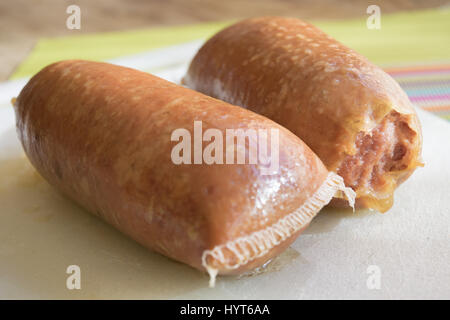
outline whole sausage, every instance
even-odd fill
[[[321,159],[329,170],[336,172],[344,178],[346,185],[356,190],[358,206],[372,208],[384,212],[392,206],[394,189],[401,183],[421,164],[420,156],[422,142],[420,125],[416,114],[407,96],[392,78],[359,54],[343,45],[312,25],[298,19],[277,17],[264,17],[245,20],[222,30],[205,43],[195,56],[183,81],[188,87],[263,115],[286,127],[301,138]]]
[[[146,247],[198,269],[209,271],[213,284],[216,273],[239,273],[261,265],[285,249],[309,223],[322,206],[328,203],[336,192],[345,192],[351,199],[352,191],[344,187],[342,178],[333,173],[329,173],[316,155],[295,135],[267,118],[139,71],[103,63],[74,60],[52,64],[35,75],[24,88],[15,102],[16,117],[18,134],[28,158],[37,170],[48,182],[87,209]],[[277,130],[279,137],[279,165],[273,174],[263,173],[261,169],[268,163],[219,164],[178,162],[173,160],[174,147],[178,145],[173,133],[180,129],[191,133],[196,121],[202,121],[203,130],[214,129],[221,133],[231,129]],[[243,150],[250,153],[250,139]],[[269,152],[275,152],[271,143]]]

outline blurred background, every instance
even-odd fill
[[[267,15],[293,16],[311,22],[336,39],[362,54],[389,73],[403,88],[414,105],[450,121],[450,0],[345,0],[128,0],[16,0],[12,1],[0,0],[0,104],[8,104],[11,96],[18,93],[28,78],[50,63],[67,59],[80,59],[110,62],[152,73],[171,81],[179,82],[193,56],[204,41],[225,26],[243,18]],[[378,11],[378,28],[373,24],[374,8]],[[77,21],[76,15],[80,26],[74,27]]]
[[[367,17],[366,8],[373,3],[381,7],[382,14],[448,6],[449,0],[400,0],[382,1],[350,0],[345,1],[337,0],[128,0],[67,0],[0,0],[0,7],[0,81],[5,80],[11,76],[15,69],[27,56],[40,38],[67,36],[89,33],[139,29],[157,26],[168,26],[192,24],[201,22],[224,21],[262,15],[278,15],[300,17],[308,20],[325,19],[343,19],[363,17]],[[65,25],[68,15],[65,8],[72,4],[78,5],[82,12],[82,26],[80,30],[68,30]]]

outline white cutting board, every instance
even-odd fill
[[[219,277],[215,289],[208,288],[208,277],[189,267],[148,251],[62,196],[45,182],[35,171],[24,156],[15,132],[13,109],[7,101],[19,92],[26,80],[0,84],[0,299],[30,298],[83,299],[312,299],[336,298],[340,299],[393,298],[397,299],[434,298],[450,298],[450,124],[424,111],[418,111],[423,127],[424,143],[423,156],[426,166],[417,170],[415,174],[397,190],[393,208],[384,214],[365,211],[353,212],[326,208],[316,218],[311,225],[286,252],[276,259],[261,273],[243,277]],[[172,61],[162,61],[171,67],[161,66],[157,73],[175,82],[183,73],[187,62],[198,46],[190,44],[185,48],[183,56]],[[148,70],[154,68],[145,64],[167,54],[167,49],[112,62]],[[81,271],[81,290],[69,290],[66,286],[68,265],[78,265]]]

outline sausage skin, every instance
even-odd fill
[[[205,43],[195,56],[183,81],[190,88],[261,114],[284,126],[300,137],[321,159],[330,171],[336,172],[344,178],[346,184],[357,192],[357,206],[373,208],[383,212],[392,207],[394,189],[413,173],[416,167],[422,165],[420,158],[422,141],[420,125],[416,114],[407,96],[396,82],[388,75],[359,54],[343,45],[312,25],[298,19],[277,17],[264,17],[245,20],[222,30]]]
[[[344,187],[342,178],[328,171],[318,157],[294,134],[265,117],[139,71],[104,63],[75,60],[57,62],[45,68],[33,77],[24,88],[15,102],[17,131],[26,154],[37,171],[51,184],[92,213],[100,217],[122,232],[148,248],[198,269],[208,271],[213,279],[216,274],[240,273],[259,266],[278,254],[292,242],[309,223],[316,213],[339,191],[346,192],[351,199],[351,191]],[[212,127],[224,133],[228,129],[276,129],[279,133],[279,168],[273,175],[261,174],[261,164],[199,164],[173,163],[171,156],[176,141],[170,141],[174,130],[182,128],[192,131],[194,121],[202,121],[204,130]]]

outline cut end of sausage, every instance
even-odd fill
[[[360,132],[357,136],[355,144],[356,154],[346,156],[336,172],[343,177],[346,185],[356,191],[357,197],[357,206],[370,208],[383,212],[387,211],[393,204],[393,193],[396,187],[412,174],[416,167],[422,165],[418,159],[416,150],[420,147],[419,135],[408,124],[408,116],[392,110],[375,128],[368,132]]]
[[[347,199],[349,205],[353,207],[356,194],[352,189],[345,186],[343,178],[334,173],[330,172],[324,182],[308,200],[299,208],[295,211],[282,218],[272,225],[243,237],[238,238],[232,241],[216,246],[210,250],[204,250],[202,257],[202,265],[208,273],[210,277],[210,286],[214,287],[217,274],[237,274],[261,265],[266,261],[272,258],[288,247],[307,226],[319,211],[338,193],[342,193]]]

